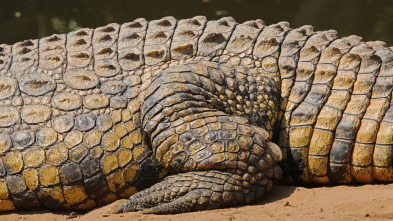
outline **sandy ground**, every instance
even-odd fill
[[[216,220],[327,220],[382,220],[393,219],[393,184],[387,185],[342,186],[315,188],[307,188],[288,186],[276,186],[259,201],[252,205],[244,206],[232,208],[172,215],[146,215],[139,212],[135,212],[123,214],[114,214],[111,212],[126,200],[120,200],[104,207],[99,208],[84,214],[65,212],[59,212],[41,211],[10,213],[0,215],[0,220],[37,220],[41,221],[52,220],[138,220],[184,220],[193,221]]]

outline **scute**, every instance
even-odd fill
[[[75,89],[84,90],[92,88],[96,86],[99,82],[98,78],[94,73],[93,71],[88,71],[80,69],[72,69],[74,70],[69,70],[64,73],[64,81],[66,85],[70,87]]]
[[[16,123],[20,118],[18,109],[11,107],[2,106],[1,108],[0,106],[0,127],[7,127],[12,125]]]
[[[109,94],[117,94],[126,90],[126,85],[121,81],[109,81],[102,83],[101,87],[101,91],[104,93]]]
[[[51,128],[43,128],[37,132],[36,135],[36,142],[39,146],[44,147],[48,147],[55,143],[57,140],[57,134],[55,130]]]
[[[14,95],[15,92],[17,87],[17,82],[15,79],[8,77],[4,76],[0,76],[0,99],[5,99]]]
[[[47,75],[43,74],[34,73],[30,74],[30,73],[25,75],[19,79],[19,84],[20,90],[29,95],[36,96],[44,95],[45,94],[56,89],[56,83],[53,78]]]
[[[11,141],[10,136],[5,134],[0,134],[0,155],[6,152],[11,148],[11,143],[12,145]],[[1,174],[0,172],[0,177],[1,175]],[[1,165],[0,167],[1,168]],[[1,171],[1,169],[0,170]]]
[[[83,105],[90,109],[97,109],[107,107],[109,104],[109,98],[107,95],[97,94],[93,94],[86,96],[83,99]]]
[[[22,150],[27,147],[33,144],[35,140],[35,136],[33,131],[29,130],[22,130],[24,131],[19,131],[15,133],[12,137],[12,142],[14,147],[19,150]]]
[[[43,122],[49,119],[50,116],[52,111],[50,107],[43,105],[26,105],[21,111],[21,116],[24,121],[30,124],[34,124]]]
[[[62,92],[62,93],[55,94],[52,100],[52,105],[57,108],[63,110],[73,110],[79,108],[82,104],[82,100],[78,94],[75,94],[66,92]]]
[[[85,131],[89,130],[95,126],[95,124],[96,116],[93,114],[86,114],[78,116],[75,119],[75,128],[79,129],[81,131]]]
[[[53,129],[58,132],[61,133],[67,132],[68,131],[72,128],[74,124],[74,120],[72,116],[68,115],[62,115],[64,116],[60,116],[54,119],[53,120]]]
[[[97,129],[102,132],[104,132],[112,128],[113,124],[111,117],[106,114],[105,114],[98,116],[96,121]]]

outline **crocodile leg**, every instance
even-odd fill
[[[281,159],[280,149],[274,143],[266,142],[267,134],[264,130],[250,126],[244,117],[214,116],[199,119],[201,127],[193,128],[193,123],[199,120],[180,125],[180,128],[190,128],[177,134],[165,136],[165,141],[158,145],[156,155],[172,171],[192,171],[196,170],[202,172],[189,172],[171,176],[150,188],[132,196],[129,201],[118,210],[124,212],[154,207],[144,212],[151,213],[174,213],[216,208],[249,203],[258,198],[273,185],[272,179],[280,178],[280,169],[275,163]],[[206,123],[209,121],[217,121],[213,123]],[[212,112],[216,115],[220,114]]]
[[[157,159],[172,173],[180,173],[170,177],[146,190],[132,196],[129,201],[116,211],[123,212],[147,209],[145,213],[174,213],[216,208],[248,203],[259,197],[273,185],[273,179],[281,178],[281,170],[276,164],[281,158],[281,150],[277,145],[269,141],[269,133],[264,129],[251,125],[249,120],[243,117],[233,116],[219,110],[221,101],[213,102],[209,99],[213,97],[220,97],[213,84],[219,85],[220,79],[220,67],[208,67],[208,79],[196,73],[196,66],[207,68],[203,65],[191,64],[178,66],[168,70],[157,77],[144,92],[141,98],[141,122],[146,143],[150,144]]]

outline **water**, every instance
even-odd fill
[[[39,38],[56,33],[65,33],[83,27],[95,28],[112,22],[119,23],[128,22],[140,17],[144,17],[149,20],[156,19],[166,16],[171,15],[178,19],[192,17],[198,15],[204,15],[209,19],[215,19],[225,16],[233,16],[238,23],[253,19],[263,19],[267,25],[281,21],[287,21],[291,23],[291,27],[297,27],[307,24],[313,25],[315,30],[337,29],[341,37],[353,34],[362,36],[366,41],[377,40],[385,41],[388,45],[393,46],[393,0],[270,0],[169,0],[113,0],[109,1],[99,0],[23,0],[0,0],[0,43],[6,43],[10,44],[27,39]]]

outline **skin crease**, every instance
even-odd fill
[[[83,29],[64,35],[55,35],[37,40],[28,40],[11,45],[0,45],[0,131],[0,211],[25,210],[46,208],[51,209],[86,210],[131,196],[116,212],[142,210],[146,213],[175,213],[218,208],[251,203],[272,187],[274,182],[308,185],[327,185],[339,183],[369,183],[377,181],[391,181],[391,119],[393,111],[390,107],[392,87],[392,51],[381,42],[362,42],[360,37],[352,36],[339,39],[335,30],[314,32],[310,25],[292,29],[286,21],[266,26],[260,19],[238,24],[230,17],[208,22],[202,15],[178,21],[171,16],[152,21],[141,19],[120,25],[112,24],[95,29]]]

